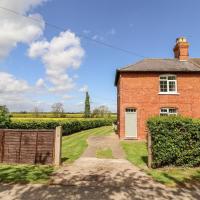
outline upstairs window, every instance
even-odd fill
[[[160,111],[160,116],[164,116],[177,115],[177,109],[175,108],[161,108]]]
[[[177,84],[176,75],[161,75],[160,78],[160,93],[177,93]]]

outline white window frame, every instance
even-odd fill
[[[136,111],[136,109],[134,108],[127,108],[125,109],[126,113],[135,113]]]
[[[175,115],[176,117],[177,113],[178,115],[177,108],[171,107],[163,107],[161,108],[160,109],[160,116],[167,115],[165,116]],[[170,110],[174,110],[177,112],[170,112]],[[166,110],[166,112],[165,112],[161,110]]]
[[[162,74],[161,76],[160,74],[159,81],[159,94],[179,94],[177,91],[177,79],[176,75],[172,74]],[[167,91],[165,92],[161,91],[160,82],[162,81],[166,81],[167,83]],[[169,83],[171,82],[175,83],[175,91],[169,91]],[[171,76],[175,77],[175,80],[169,80],[169,77]],[[164,78],[166,79],[161,79]]]

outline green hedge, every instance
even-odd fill
[[[200,166],[200,120],[196,120],[179,116],[173,116],[169,117],[154,117],[148,120],[147,124],[152,140],[152,167],[156,168],[166,166],[172,165],[177,166],[184,166],[193,167]]]
[[[104,126],[112,125],[114,119],[96,119],[86,120],[82,119],[84,120],[72,120],[68,121],[60,120],[62,121],[56,120],[58,121],[52,120],[46,120],[38,121],[40,120],[22,121],[24,120],[17,121],[13,121],[10,123],[8,128],[13,129],[53,129],[56,127],[61,125],[63,128],[63,134],[66,135],[76,132],[93,128]]]

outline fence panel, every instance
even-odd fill
[[[38,134],[37,144],[36,159],[36,163],[38,163],[45,164],[43,163],[49,164],[53,162],[54,154],[54,142],[55,134],[51,134],[51,132],[45,131],[47,132],[42,132]]]
[[[9,130],[4,132],[4,136],[3,153],[3,162],[8,163],[19,163],[20,150],[20,146],[21,132],[15,131],[11,131]]]
[[[20,163],[28,163],[33,164],[35,163],[36,151],[37,132],[22,132],[21,142],[20,159]]]
[[[12,129],[14,130],[6,129],[0,129],[0,163],[16,163],[39,164],[54,164],[55,141],[55,130],[18,130]],[[61,136],[62,138],[62,133]]]

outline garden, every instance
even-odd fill
[[[87,138],[91,135],[106,135],[112,133],[112,127],[110,126],[116,119],[112,117],[108,118],[79,118],[79,116],[75,116],[71,118],[39,118],[35,118],[29,115],[29,117],[19,117],[19,115],[12,118],[8,110],[5,106],[0,106],[0,128],[19,129],[54,129],[58,126],[63,126],[63,135],[67,135],[62,138],[62,162],[71,163],[79,157],[84,151],[87,147]],[[35,165],[21,164],[0,164],[0,182],[11,182],[30,183],[49,183],[51,175],[57,169],[52,166]]]
[[[197,181],[199,182],[200,180],[200,167],[193,168],[191,167],[179,167],[169,166],[161,168],[155,169],[149,169],[147,166],[147,161],[148,157],[147,146],[146,142],[142,141],[122,141],[121,144],[126,154],[126,158],[133,164],[138,167],[152,177],[154,180],[171,187],[175,187],[174,186],[186,184],[191,182],[194,183]]]
[[[147,121],[147,125],[149,132],[150,142],[149,155],[147,149],[147,143],[143,141],[125,141],[121,142],[123,148],[126,153],[128,160],[151,176],[156,180],[169,186],[174,186],[178,184],[185,184],[191,182],[200,181],[200,119],[193,119],[185,117],[177,116],[163,116],[161,117],[155,117],[151,118]],[[147,167],[148,156],[151,156],[151,160],[152,160],[150,168]]]

